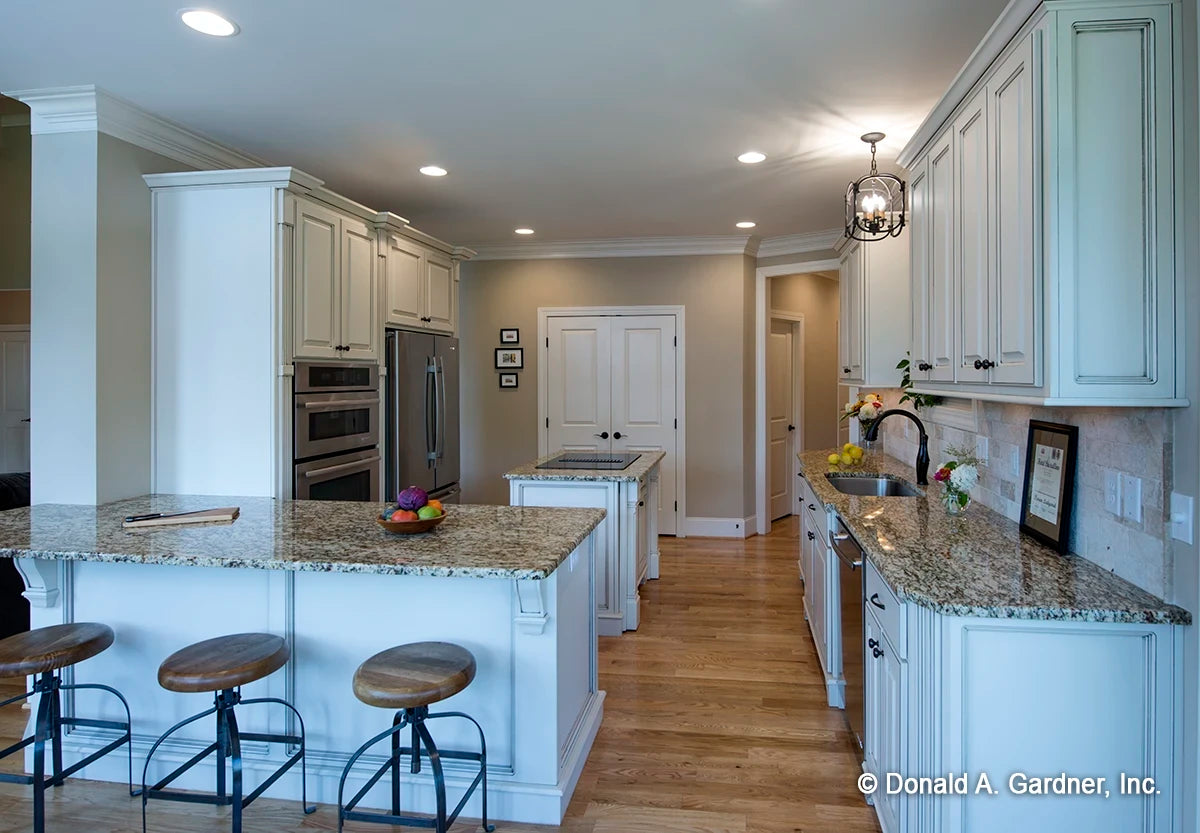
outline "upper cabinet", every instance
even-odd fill
[[[457,259],[443,251],[403,236],[394,230],[385,227],[380,230],[380,252],[385,273],[385,323],[390,326],[454,333],[457,327]]]
[[[896,367],[908,348],[910,321],[905,311],[909,309],[909,236],[902,233],[900,237],[865,243],[850,241],[843,250],[840,263],[839,380],[844,385],[894,387],[899,384],[900,374]]]
[[[1102,7],[1050,0],[1025,22],[1011,24],[1015,34],[971,84],[960,77],[951,91],[967,90],[942,101],[899,158],[911,172],[912,374],[920,390],[1003,400],[1065,405],[1186,405],[1177,355],[1183,338],[1178,319],[1174,208],[1180,181],[1174,153],[1180,114],[1173,28],[1180,7],[1161,1]]]

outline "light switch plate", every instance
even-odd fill
[[[989,460],[989,439],[985,436],[977,436],[975,443],[975,453],[981,463],[986,465]]]
[[[1192,497],[1172,491],[1170,498],[1170,529],[1172,538],[1188,544],[1193,544],[1194,528],[1194,501]]]
[[[1105,509],[1109,512],[1115,515],[1120,516],[1122,512],[1121,495],[1121,479],[1118,473],[1112,470],[1104,469],[1105,484],[1104,491],[1104,499]]]
[[[1125,519],[1134,523],[1138,523],[1142,521],[1141,479],[1127,474],[1121,474],[1121,495],[1122,515]]]

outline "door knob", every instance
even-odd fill
[[[622,438],[622,433],[618,431],[614,431],[616,432],[613,432],[613,438],[618,440]]]
[[[789,424],[786,429],[790,432],[794,432],[797,428],[793,425]]]
[[[603,439],[609,439],[609,434],[606,430],[598,434],[594,434],[594,436]]]

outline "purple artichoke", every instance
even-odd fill
[[[397,504],[400,509],[416,511],[427,504],[428,500],[428,496],[425,490],[415,486],[411,486],[399,492],[397,499]]]

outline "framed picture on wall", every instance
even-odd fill
[[[511,372],[499,373],[499,387],[502,389],[514,389],[518,387],[518,374]]]
[[[1022,532],[1063,554],[1068,551],[1078,442],[1078,428],[1074,426],[1031,420],[1029,426],[1020,525]]]
[[[515,344],[519,343],[519,328],[505,328],[500,330],[500,344]]]
[[[523,368],[523,348],[495,348],[495,369],[519,369]]]

